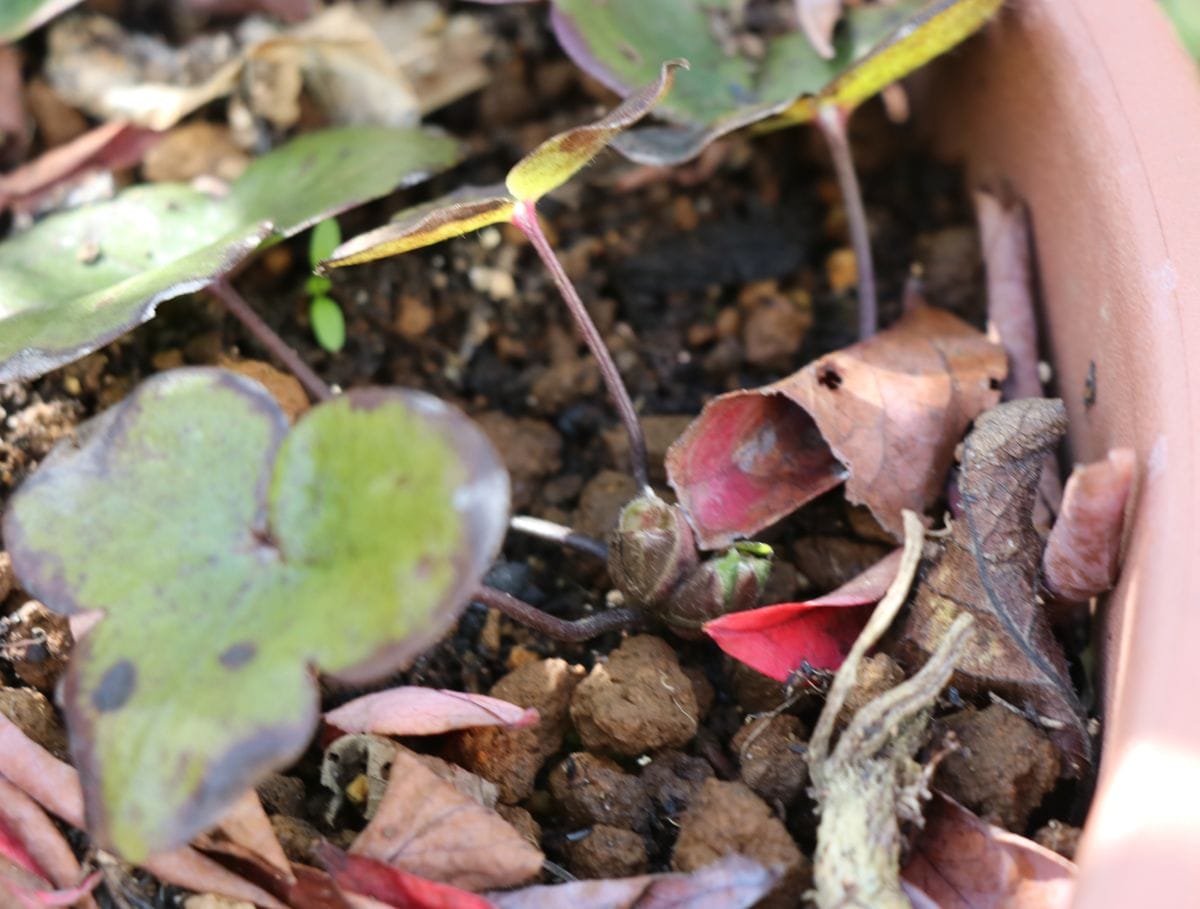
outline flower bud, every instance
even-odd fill
[[[633,604],[650,607],[662,602],[674,588],[693,572],[700,561],[692,532],[682,512],[650,493],[640,496],[625,506],[609,542],[609,572],[612,582]]]
[[[674,631],[684,637],[698,637],[703,623],[726,613],[746,610],[756,606],[771,572],[771,548],[761,543],[738,543],[723,553],[701,564],[692,574],[668,599],[659,612],[659,617]]]

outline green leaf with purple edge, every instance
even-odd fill
[[[0,382],[33,378],[83,356],[152,317],[161,302],[201,288],[240,265],[270,236],[288,237],[329,216],[418,181],[455,163],[459,153],[457,142],[439,133],[415,128],[350,127],[307,134],[252,163],[224,197],[213,197],[182,183],[135,186],[111,200],[54,215],[0,244]]]
[[[674,127],[645,127],[620,136],[613,145],[633,160],[654,164],[676,164],[693,157],[719,136],[783,112],[802,96],[816,94],[924,5],[927,0],[901,0],[894,4],[857,7],[847,11],[834,43],[836,57],[823,60],[800,31],[786,29],[764,41],[765,53],[759,60],[721,38],[720,32],[731,24],[731,5],[702,0],[675,0],[669,3],[648,3],[643,0],[552,0],[551,21],[561,46],[579,67],[621,95],[652,78],[660,60],[684,56],[693,70],[655,110]]]
[[[83,781],[89,833],[130,861],[183,844],[218,820],[227,807],[267,772],[295,760],[318,723],[317,670],[357,684],[403,666],[450,628],[500,545],[508,521],[508,477],[488,439],[461,413],[425,393],[392,389],[360,389],[312,408],[290,431],[279,407],[259,384],[221,369],[184,369],[158,375],[80,431],[79,442],[61,444],[10,500],[2,528],[22,587],[57,612],[105,611],[105,618],[78,643],[62,689],[73,755]]]

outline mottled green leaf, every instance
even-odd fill
[[[330,215],[419,180],[455,162],[458,153],[456,143],[441,135],[418,129],[351,127],[306,135],[255,161],[223,197],[214,197],[182,184],[162,184],[130,188],[114,199],[53,216],[0,245],[0,381],[34,377],[84,355],[151,317],[160,302],[202,287],[240,263],[269,235],[289,236]]]
[[[0,0],[0,43],[14,42],[67,9],[78,4],[81,0]]]
[[[922,27],[935,18],[940,26],[972,20],[971,33],[1002,0],[912,0],[857,6],[846,10],[833,42],[834,56],[825,60],[801,32],[785,30],[764,39],[761,54],[754,55],[730,36],[737,26],[727,5],[700,0],[674,0],[670,3],[648,3],[643,0],[553,0],[552,22],[561,45],[579,66],[623,96],[650,79],[659,60],[682,56],[692,63],[692,72],[680,78],[677,88],[656,110],[674,126],[643,128],[620,136],[612,143],[631,159],[654,164],[678,163],[693,157],[717,137],[790,110],[792,123],[802,121],[810,112],[802,100],[820,95],[851,73],[860,74],[837,95],[855,104],[964,37],[963,29]],[[863,70],[857,66],[874,58],[879,64]],[[938,44],[930,36],[946,39],[928,54],[922,53]]]
[[[2,530],[23,588],[58,612],[103,609],[106,617],[78,643],[62,690],[73,754],[84,783],[89,832],[132,862],[185,842],[215,821],[226,807],[263,774],[297,757],[318,721],[315,669],[357,683],[398,668],[446,632],[497,550],[507,522],[508,482],[498,456],[481,432],[457,411],[421,392],[381,389],[357,390],[311,409],[289,432],[284,414],[259,384],[220,369],[185,369],[158,375],[81,431],[78,447],[64,442],[10,500]]]

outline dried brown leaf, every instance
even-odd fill
[[[1136,454],[1130,449],[1121,448],[1110,451],[1105,460],[1076,467],[1067,481],[1061,512],[1048,538],[1043,558],[1043,582],[1047,590],[1057,598],[1070,602],[1083,602],[1111,588],[1116,579],[1125,510],[1136,472]]]
[[[957,443],[973,418],[999,400],[999,383],[1005,374],[1004,351],[958,317],[930,307],[916,306],[888,329],[863,342],[825,356],[771,386],[722,395],[709,403],[667,454],[668,475],[703,547],[716,548],[757,532],[835,485],[845,475],[849,501],[867,505],[881,524],[899,539],[903,533],[901,514],[904,509],[922,512],[941,494]]]
[[[510,728],[524,728],[538,722],[537,710],[524,708],[496,698],[476,694],[415,686],[404,686],[373,693],[353,700],[325,714],[325,721],[344,731],[404,736],[417,735],[435,735],[459,729],[487,726],[502,726]]]
[[[902,873],[907,883],[917,887],[942,909],[1068,909],[1074,892],[1075,865],[1057,854],[1031,841],[986,823],[957,803],[943,795],[936,794],[926,812],[924,828]]]
[[[780,875],[779,869],[768,869],[741,855],[730,855],[695,872],[646,875],[622,879],[577,881],[560,885],[531,887],[516,891],[488,894],[497,909],[558,909],[566,905],[574,909],[741,909],[755,905],[774,886]]]
[[[252,790],[246,792],[225,815],[217,829],[197,838],[193,844],[199,848],[230,855],[262,866],[272,874],[289,883],[294,883],[295,879],[290,862],[284,852],[257,794]]]
[[[544,856],[494,810],[487,809],[445,782],[406,749],[399,748],[393,760],[387,791],[372,821],[353,843],[351,853],[368,856],[419,876],[469,890],[512,887],[528,881],[540,872]]]
[[[1040,373],[1039,342],[1028,212],[1022,203],[980,190],[974,197],[987,280],[988,332],[1005,348],[1009,373],[1001,388],[1004,400],[1044,396]],[[1034,517],[1035,526],[1043,533],[1048,530],[1060,507],[1063,492],[1055,455],[1050,453],[1042,474]]]
[[[67,184],[73,184],[96,170],[117,170],[135,165],[160,137],[158,133],[138,127],[124,121],[114,121],[98,127],[61,146],[54,148],[32,161],[0,177],[0,209],[7,206],[22,212],[35,212],[44,198]]]
[[[966,611],[975,617],[978,631],[959,661],[954,683],[965,690],[990,690],[1031,709],[1049,721],[1048,733],[1063,751],[1067,766],[1076,776],[1091,759],[1082,707],[1070,680],[1061,646],[1055,639],[1037,596],[1041,541],[1033,527],[1032,516],[1039,475],[1047,454],[1066,432],[1066,413],[1061,401],[1033,398],[1005,403],[984,414],[964,442],[960,475],[961,515],[923,579],[903,628],[903,640],[923,653],[932,652],[957,614]]]

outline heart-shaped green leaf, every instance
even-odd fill
[[[413,128],[351,127],[309,134],[255,161],[222,198],[210,196],[187,185],[163,184],[131,188],[114,199],[53,216],[0,245],[0,381],[32,378],[84,355],[151,317],[160,302],[203,287],[239,264],[269,235],[290,236],[330,215],[419,180],[454,163],[459,153],[455,141],[438,133]]]
[[[261,775],[297,757],[319,718],[314,670],[359,682],[401,666],[447,631],[497,550],[508,520],[508,480],[497,454],[481,432],[460,413],[422,392],[380,389],[355,391],[312,409],[289,431],[281,410],[259,384],[220,369],[186,369],[158,375],[84,429],[78,445],[58,449],[12,498],[4,518],[3,535],[24,588],[58,612],[103,609],[107,616],[77,645],[63,690],[73,754],[84,781],[89,832],[131,861],[183,843],[218,819],[223,810]]]

